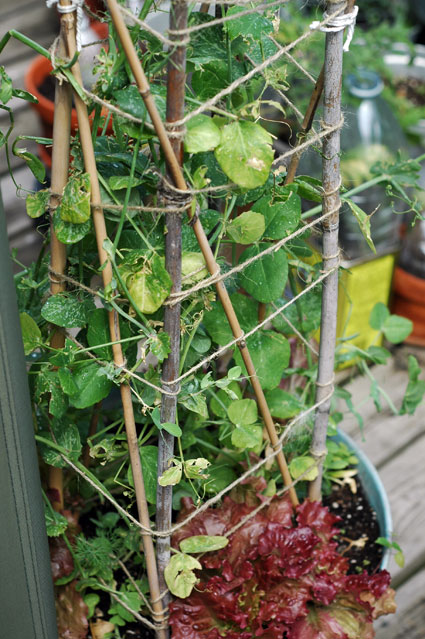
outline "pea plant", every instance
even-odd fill
[[[338,264],[331,252],[314,264],[311,235],[321,222],[324,236],[336,239],[329,221],[339,208],[339,193],[325,169],[323,181],[294,174],[302,145],[324,142],[323,155],[329,157],[342,122],[324,113],[324,131],[319,134],[300,124],[300,145],[277,157],[263,110],[270,104],[284,115],[287,96],[285,54],[298,43],[278,44],[278,3],[216,5],[216,17],[183,2],[172,2],[168,34],[156,32],[146,20],[152,3],[148,0],[126,26],[127,9],[109,0],[109,38],[97,59],[95,88],[89,93],[80,82],[73,13],[61,13],[61,43],[54,55],[12,31],[0,42],[0,52],[12,35],[52,59],[59,94],[69,110],[71,86],[80,127],[72,141],[54,138],[51,183],[26,198],[28,216],[42,219],[48,212],[50,225],[39,260],[15,277],[40,459],[60,635],[75,638],[94,637],[129,637],[140,624],[163,639],[170,623],[173,637],[355,638],[373,637],[372,619],[394,610],[388,572],[348,575],[348,561],[337,552],[335,518],[319,503],[322,480],[325,492],[357,463],[354,455],[341,444],[330,441],[326,460],[323,451],[327,431],[332,436],[343,418],[335,400],[343,398],[349,410],[358,415],[348,390],[330,383],[320,362],[327,359],[332,368],[353,357],[371,380],[371,394],[378,409],[390,399],[376,383],[369,365],[386,363],[391,353],[377,343],[364,352],[344,338],[337,344],[335,363],[332,330],[326,341],[322,309],[331,303],[328,281],[338,282]],[[416,203],[405,189],[415,182],[420,165],[415,160],[377,167],[377,176],[354,191],[382,181],[415,210]],[[377,304],[369,324],[392,343],[400,343],[411,330],[410,323]],[[413,412],[425,392],[417,362],[412,357],[403,412]],[[4,110],[12,96],[33,99],[14,87],[3,68],[0,95]],[[42,183],[45,175],[39,159],[14,144],[11,151],[20,154]],[[370,244],[370,219],[351,201],[349,191],[343,193]],[[327,36],[328,46],[341,49],[342,33]],[[345,3],[330,4],[330,13],[345,11]],[[0,140],[8,152],[11,129]],[[326,82],[312,96],[332,89]],[[319,328],[322,336],[319,355],[316,342]],[[58,112],[58,129],[67,120]],[[291,157],[289,170],[281,162]]]

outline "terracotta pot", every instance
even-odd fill
[[[25,76],[25,88],[37,98],[38,103],[31,103],[31,107],[35,109],[39,115],[42,123],[42,133],[43,137],[51,138],[53,130],[54,108],[54,101],[45,96],[40,92],[40,88],[53,69],[51,63],[46,57],[40,55],[35,58],[30,65]],[[40,157],[47,167],[51,168],[51,149],[43,145],[39,145],[39,153]],[[108,31],[108,27],[106,24],[93,22],[91,25],[101,39],[107,37]],[[73,108],[71,114],[71,135],[74,135],[78,127],[77,111]],[[107,132],[112,133],[112,122],[108,127]],[[107,110],[103,110],[102,115],[107,116]]]
[[[393,290],[394,294],[392,308],[392,312],[412,320],[414,326],[413,331],[405,341],[408,343],[425,346],[425,280],[417,277],[407,272],[399,267],[395,268],[393,282]]]

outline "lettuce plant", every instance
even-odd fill
[[[318,502],[305,501],[294,510],[287,497],[273,497],[230,536],[228,545],[217,552],[204,554],[199,559],[203,569],[200,579],[189,597],[175,600],[170,607],[170,621],[173,639],[250,639],[254,637],[265,639],[370,639],[374,638],[373,619],[395,611],[394,592],[389,586],[390,576],[386,570],[370,574],[347,574],[348,560],[337,552],[337,543],[334,538],[339,529],[335,525],[339,519]],[[182,527],[173,537],[173,544],[176,548],[187,537],[197,535],[226,535],[262,502],[248,492],[240,503],[226,496],[219,508],[210,508]],[[180,520],[184,520],[195,508],[190,498],[185,498]],[[261,480],[257,480],[257,489],[262,489]]]

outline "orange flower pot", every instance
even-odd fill
[[[42,133],[43,137],[51,138],[53,131],[54,107],[54,101],[45,96],[40,92],[40,88],[52,71],[52,66],[50,61],[43,56],[38,55],[31,63],[26,73],[24,81],[26,90],[33,94],[37,99],[38,103],[31,103],[31,107],[35,109],[40,117],[42,125]],[[51,168],[51,149],[43,145],[39,145],[39,153],[40,157],[47,167]],[[94,22],[91,25],[101,39],[107,37],[108,31],[108,26],[103,23],[98,23]],[[71,114],[71,135],[74,135],[78,127],[77,111],[73,108]],[[112,123],[109,124],[107,132],[112,133]],[[102,115],[107,116],[107,110],[102,110]]]
[[[408,343],[425,346],[425,280],[417,277],[407,272],[399,267],[395,268],[393,282],[393,298],[392,311],[396,314],[400,315],[409,319],[413,322],[414,327],[412,332],[405,341]]]

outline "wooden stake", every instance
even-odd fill
[[[323,200],[323,213],[333,213],[323,223],[323,270],[331,269],[339,264],[338,236],[340,199],[339,193],[340,177],[340,130],[338,129],[323,138],[323,154],[322,159],[323,175],[322,180],[324,193]],[[321,327],[316,396],[316,402],[321,402],[331,393],[333,385],[334,359],[336,336],[338,292],[338,270],[336,269],[323,281]],[[341,118],[341,89],[343,46],[344,31],[327,32],[324,71],[324,108],[323,117],[325,128],[337,125]],[[309,500],[320,501],[323,469],[323,457],[326,453],[326,438],[331,399],[329,398],[316,409],[311,454],[318,462],[318,477],[309,484]],[[344,7],[344,2],[328,1],[328,13],[332,13]]]
[[[55,106],[54,111],[51,186],[52,195],[50,196],[49,207],[51,212],[50,223],[51,252],[50,257],[50,265],[52,270],[59,274],[64,274],[66,266],[66,246],[58,240],[53,227],[53,213],[60,201],[59,196],[63,191],[68,179],[70,144],[71,101],[72,97],[71,88],[68,83],[61,83],[56,79],[55,86]],[[64,508],[63,493],[63,470],[49,465],[48,483],[49,494],[54,510],[59,511]],[[65,343],[65,337],[62,329],[58,329],[53,332],[50,341],[51,348],[62,349]],[[54,295],[65,290],[65,284],[63,280],[56,280],[52,275],[50,283],[50,294]],[[63,29],[63,23],[61,19],[61,32],[59,44],[59,52],[64,58],[65,52]]]
[[[90,175],[91,187],[91,198],[95,231],[100,264],[104,266],[102,276],[104,288],[111,284],[112,276],[112,266],[103,245],[107,237],[106,228],[102,205],[90,125],[86,105],[74,91],[74,98],[77,114],[80,137],[86,172]],[[145,528],[150,528],[150,519],[146,498],[130,387],[127,383],[122,383],[120,388],[129,453],[135,489],[139,520]],[[160,592],[153,540],[151,535],[147,532],[142,532],[142,541],[144,549],[147,573],[152,601],[152,606],[158,623],[164,622],[164,612]],[[66,43],[68,56],[71,60],[76,52],[75,13],[65,14],[63,19],[67,19]],[[111,342],[119,342],[120,336],[118,314],[114,311],[108,313]],[[112,346],[114,362],[116,366],[120,367],[125,365],[121,344],[115,343]],[[71,68],[77,82],[82,85],[80,68],[78,62]],[[167,635],[165,629],[157,629],[157,639],[166,639]],[[62,0],[62,4],[69,4],[69,0]]]
[[[150,88],[118,6],[116,0],[107,0],[112,19],[134,76],[140,93],[144,100],[164,153],[168,168],[176,187],[182,190],[188,190],[181,168],[156,107],[154,100],[150,92]],[[257,400],[258,406],[267,429],[272,446],[276,448],[279,446],[279,438],[249,352],[245,342],[241,340],[238,344],[245,365]],[[198,217],[191,222],[210,274],[218,272],[218,266],[201,223]],[[235,338],[243,337],[243,333],[224,284],[222,281],[216,283],[216,289]],[[277,461],[285,486],[289,486],[292,481],[283,451],[281,450],[276,456]],[[298,499],[293,486],[288,491],[293,505],[298,505]]]
[[[167,122],[179,121],[184,115],[186,71],[186,46],[174,48],[170,55],[167,80]],[[164,312],[164,331],[169,334],[171,351],[163,366],[162,374],[163,388],[168,391],[177,392],[178,386],[168,383],[179,376],[180,354],[180,303],[170,306],[166,306]],[[172,293],[181,292],[181,233],[182,219],[180,215],[170,213],[165,216],[166,231],[165,240],[165,266],[173,281]],[[157,484],[156,525],[158,531],[169,530],[172,523],[172,486],[161,486]],[[163,430],[158,441],[158,477],[169,468],[169,463],[174,454],[174,436]],[[158,538],[156,546],[157,561],[161,590],[165,589],[164,571],[170,560],[170,537]],[[170,31],[187,28],[187,1],[174,0],[171,4],[170,13]],[[161,400],[161,410],[160,417],[161,423],[175,423],[177,412],[177,395],[172,396],[163,394]],[[183,146],[181,137],[173,137],[170,143],[181,166],[183,161]],[[165,606],[169,601],[169,595],[163,599]],[[176,135],[182,131],[181,127],[175,130]]]

